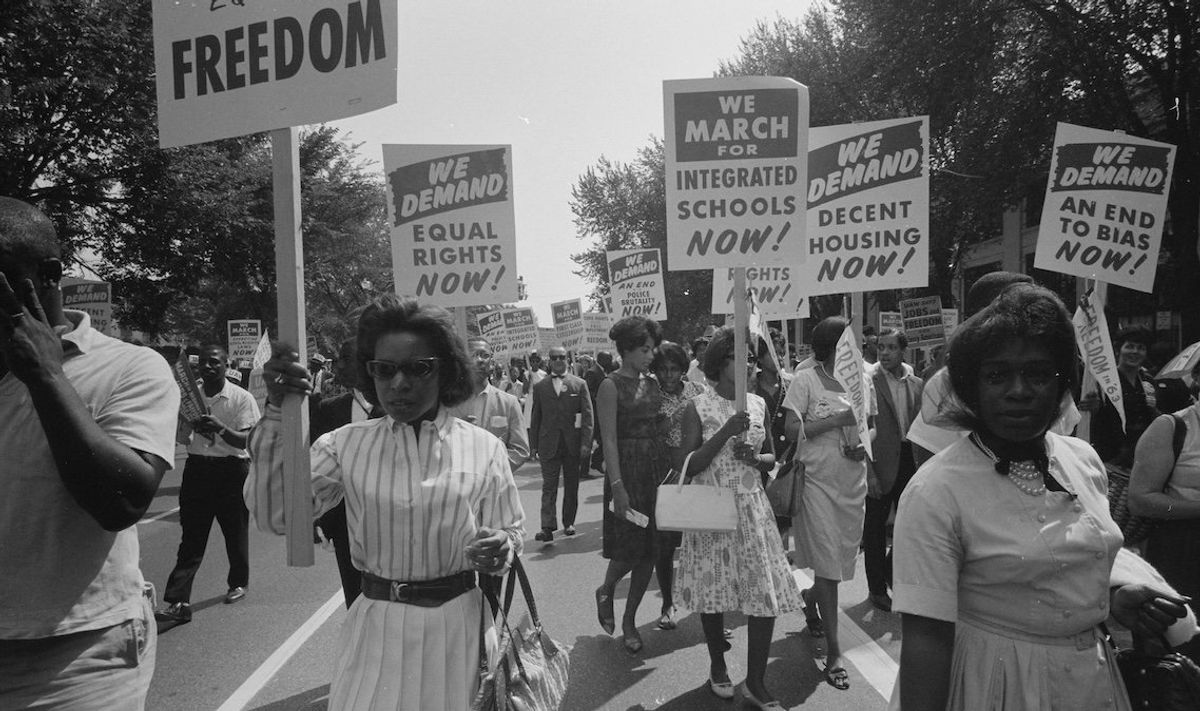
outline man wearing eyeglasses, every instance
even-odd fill
[[[532,404],[531,427],[534,454],[539,458],[543,480],[541,507],[541,531],[534,536],[536,540],[546,542],[553,541],[553,533],[557,528],[556,508],[560,474],[563,481],[562,519],[565,536],[575,535],[574,524],[578,506],[578,489],[582,463],[586,465],[591,450],[593,423],[593,410],[588,387],[583,379],[567,372],[567,357],[565,348],[553,347],[548,351],[549,375],[533,386],[531,394]]]
[[[489,342],[481,337],[473,337],[467,341],[467,354],[473,359],[475,366],[474,376],[475,393],[469,400],[447,409],[450,414],[489,431],[503,442],[506,448],[511,468],[514,473],[529,457],[529,444],[525,429],[521,405],[516,397],[500,390],[490,383],[489,376],[493,361],[493,351]]]

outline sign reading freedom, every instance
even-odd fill
[[[369,112],[396,102],[397,41],[398,31],[396,0],[257,0],[248,3],[229,0],[153,0],[155,62],[161,147],[181,146],[286,127],[325,122]]]

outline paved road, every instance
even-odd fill
[[[147,707],[153,711],[324,711],[331,663],[344,610],[332,551],[317,550],[315,567],[286,568],[284,539],[251,531],[252,584],[245,601],[224,606],[226,564],[222,536],[214,525],[207,556],[195,583],[193,623],[161,631],[157,666]],[[603,634],[595,619],[593,592],[602,577],[604,562],[599,554],[601,481],[591,479],[582,483],[579,536],[545,545],[532,541],[533,523],[525,555],[545,626],[555,639],[573,645],[570,687],[564,710],[589,711],[600,709],[702,711],[736,708],[732,703],[718,700],[705,687],[708,662],[697,615],[682,613],[677,631],[663,632],[654,628],[661,601],[653,585],[637,616],[646,647],[638,657],[627,655],[618,638]],[[777,621],[767,682],[789,708],[884,710],[894,680],[899,652],[899,618],[875,611],[867,602],[860,561],[857,579],[842,585],[843,645],[847,652],[851,689],[843,693],[823,682],[818,664],[823,647],[806,633],[801,613],[788,614]],[[160,588],[165,584],[179,540],[177,505],[179,468],[168,473],[153,507],[139,527],[143,572]],[[731,614],[727,625],[734,629],[733,650],[727,657],[732,678],[739,682],[745,673],[746,627],[743,617]],[[527,464],[516,473],[524,508],[537,517],[541,477],[536,464]],[[617,592],[617,616],[623,609],[626,583]],[[800,581],[807,583],[806,571],[796,571]]]

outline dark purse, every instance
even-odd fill
[[[1118,666],[1132,709],[1152,709],[1156,711],[1195,711],[1200,708],[1200,668],[1188,657],[1179,653],[1167,651],[1161,654],[1151,653],[1144,648],[1122,649],[1116,646],[1103,624],[1101,630],[1115,651]]]

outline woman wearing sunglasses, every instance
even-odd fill
[[[960,326],[949,349],[949,381],[963,408],[952,415],[971,432],[924,463],[901,497],[894,535],[894,609],[904,615],[899,683],[894,697],[905,711],[1000,709],[1007,711],[1053,711],[1131,708],[1113,655],[1096,626],[1110,616],[1139,634],[1156,635],[1185,613],[1182,600],[1142,584],[1120,584],[1112,566],[1123,543],[1120,531],[1109,515],[1106,472],[1098,455],[1085,441],[1049,432],[1071,387],[1077,361],[1073,327],[1061,300],[1043,287],[1019,283],[1006,289],[995,301]]]
[[[502,575],[522,546],[523,512],[503,444],[489,433],[448,414],[446,409],[471,395],[470,364],[447,311],[387,294],[368,306],[358,322],[356,367],[368,401],[383,408],[387,417],[350,424],[320,437],[311,448],[312,484],[316,516],[345,500],[352,561],[363,574],[363,592],[351,607],[343,627],[330,692],[329,709],[336,711],[367,709],[467,709],[477,688],[482,606],[478,575]],[[287,393],[308,393],[311,383],[294,357],[279,354],[263,368],[269,391],[267,412],[251,437],[252,472],[244,493],[252,516],[262,530],[284,533],[280,404]]]

